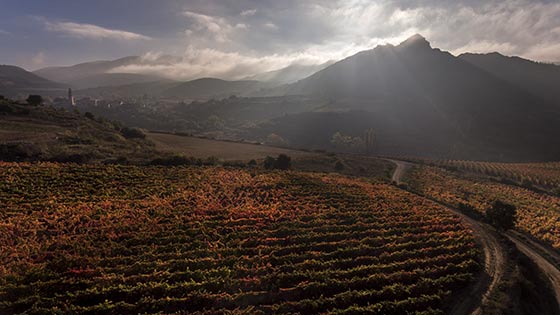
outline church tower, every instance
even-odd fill
[[[68,90],[68,100],[70,104],[70,105],[75,106],[76,104],[75,105],[75,100],[72,94],[72,90],[70,87]]]

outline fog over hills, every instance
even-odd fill
[[[293,64],[281,69],[276,70],[262,73],[247,77],[246,80],[254,80],[259,81],[266,82],[279,85],[293,83],[297,81],[305,78],[321,70],[334,63],[336,61],[330,61],[321,64],[311,65]]]
[[[500,159],[505,155],[521,159],[559,156],[560,150],[556,148],[560,141],[553,136],[560,132],[559,107],[528,91],[448,53],[431,47],[430,43],[420,35],[415,35],[397,46],[389,45],[379,46],[371,50],[361,52],[336,63],[303,80],[285,87],[277,92],[289,95],[306,95],[330,100],[329,111],[365,111],[367,115],[353,115],[364,125],[364,118],[377,133],[381,152],[395,154],[418,154],[422,151],[431,156],[453,156],[457,158]],[[325,123],[333,119],[330,115],[324,122],[316,117],[306,119],[293,117],[285,117],[275,122],[276,128],[267,127],[272,131],[281,134],[297,128],[293,124],[332,126],[345,119],[340,117],[331,123]],[[335,127],[356,134],[353,120],[346,125]],[[304,141],[304,137],[292,135],[293,141]],[[326,135],[337,130],[324,131]]]
[[[279,70],[250,76],[261,80],[230,81],[214,78],[204,78],[183,82],[136,74],[114,73],[115,69],[122,69],[140,62],[177,62],[172,56],[151,60],[141,57],[127,57],[112,61],[99,61],[67,67],[44,68],[35,72],[48,78],[92,88],[76,91],[76,95],[109,98],[147,95],[180,101],[228,98],[233,95],[260,98],[250,102],[252,110],[259,107],[259,102],[270,103],[265,97],[299,96],[321,106],[317,107],[302,106],[299,111],[292,106],[288,112],[262,116],[259,121],[243,116],[248,102],[242,99],[227,103],[227,115],[212,103],[196,106],[196,113],[191,113],[194,107],[178,110],[182,120],[218,118],[223,120],[222,130],[196,130],[207,132],[234,132],[246,138],[263,139],[272,134],[279,135],[289,146],[332,149],[331,137],[338,132],[360,138],[368,128],[374,130],[376,137],[376,154],[421,155],[442,158],[497,160],[547,160],[560,158],[560,142],[555,135],[560,134],[560,94],[556,88],[560,78],[560,67],[497,54],[466,54],[455,56],[448,52],[435,48],[422,36],[415,35],[397,45],[380,45],[370,50],[363,51],[337,62],[314,66],[293,65]],[[300,75],[318,70],[307,77],[299,80]],[[45,84],[49,81],[27,73]],[[273,103],[283,104],[282,98],[275,98]],[[175,117],[173,113],[160,114],[167,117]],[[247,129],[239,130],[241,125],[251,126]],[[202,122],[201,126],[213,126]]]
[[[126,73],[114,72],[120,67],[131,65],[144,61],[142,57],[136,56],[129,56],[114,60],[89,62],[68,66],[43,68],[33,72],[42,77],[58,82],[62,82],[79,89],[106,86],[115,86],[139,83],[143,83],[160,80],[163,78],[156,75],[146,74]]]

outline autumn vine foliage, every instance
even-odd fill
[[[451,213],[436,204],[388,185],[326,175],[291,172],[251,173],[245,170],[217,168],[106,166],[83,165],[2,163],[0,170],[0,314],[123,314],[154,313],[237,314],[318,313],[329,312],[341,314],[443,314],[454,293],[468,285],[479,268],[477,260],[480,253],[469,230]]]
[[[516,207],[516,219],[515,228],[526,233],[560,251],[560,197],[538,193],[528,189],[480,178],[473,178],[435,167],[424,166],[418,168],[410,174],[408,180],[412,188],[427,196],[458,207],[466,205],[480,213],[484,213],[497,200],[502,200]]]
[[[551,189],[555,192],[560,192],[560,162],[532,163],[508,163],[490,162],[476,161],[454,160],[443,160],[435,162],[439,166],[456,168],[460,170],[506,179],[524,185],[531,185],[547,189]]]

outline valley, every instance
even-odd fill
[[[131,315],[560,315],[560,20],[560,3],[545,0],[459,1],[283,1],[149,0],[73,1],[5,0],[0,3],[0,302],[0,315],[82,314]]]

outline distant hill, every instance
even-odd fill
[[[433,48],[425,38],[415,35],[397,46],[389,45],[379,46],[371,50],[361,52],[336,63],[299,82],[283,87],[279,92],[288,95],[303,95],[329,100],[329,105],[323,109],[337,112],[352,111],[363,111],[368,114],[370,127],[376,130],[378,142],[391,142],[392,151],[378,151],[383,153],[436,156],[442,158],[536,160],[560,158],[560,117],[558,108],[550,105],[541,98],[448,53]],[[300,124],[310,129],[319,126],[329,125],[330,121],[323,119],[324,115],[310,113],[299,118],[287,116],[274,121],[267,129],[284,137]],[[348,120],[346,125],[338,125],[341,131],[351,132],[354,128],[353,120]],[[330,132],[314,136],[317,143],[330,138]],[[296,144],[304,138],[294,134],[290,140]],[[311,134],[310,130],[301,135]]]
[[[92,88],[103,86],[112,86],[157,81],[163,78],[155,75],[128,73],[119,73],[119,68],[131,65],[143,63],[142,57],[136,56],[129,56],[120,59],[112,60],[98,61],[83,63],[71,66],[53,67],[49,67],[37,70],[34,73],[50,80],[69,84],[78,89]]]
[[[480,54],[475,54],[467,53],[458,56],[463,60],[493,75],[530,92],[536,96],[543,97],[546,101],[554,103],[560,107],[560,66],[554,64],[540,63],[518,57],[508,57],[498,53]]]
[[[14,97],[19,94],[23,96],[30,93],[39,93],[44,92],[49,93],[62,91],[64,87],[62,84],[51,81],[36,75],[21,68],[16,66],[6,65],[0,65],[0,95]]]
[[[109,86],[103,86],[78,90],[74,94],[78,96],[101,97],[109,99],[113,97],[121,97],[125,98],[130,97],[136,97],[144,95],[153,96],[160,96],[162,92],[180,84],[179,82],[165,79],[159,79],[161,80],[147,82],[128,84]]]
[[[251,92],[259,90],[265,86],[262,82],[256,81],[229,81],[213,78],[203,78],[195,80],[182,83],[160,92],[162,96],[169,97],[191,99],[202,99],[221,98],[228,97],[233,95],[240,96],[251,94]]]
[[[266,82],[279,85],[293,83],[309,76],[321,70],[334,63],[334,61],[329,61],[323,64],[313,65],[309,65],[293,64],[281,69],[276,70],[262,73],[250,76],[244,79]]]

